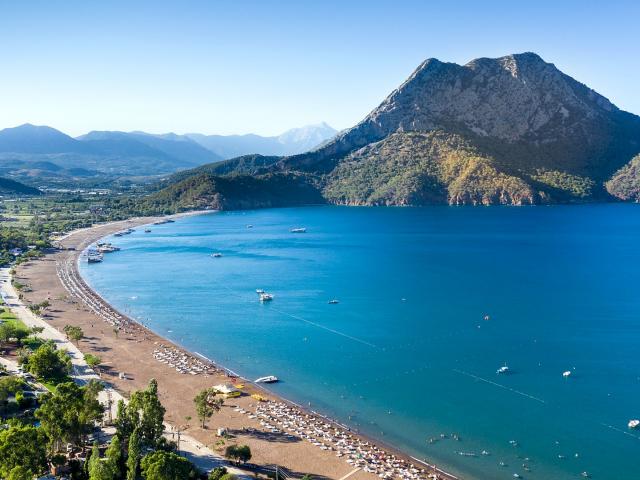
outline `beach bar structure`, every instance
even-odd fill
[[[225,396],[225,398],[232,398],[237,397],[241,395],[241,391],[230,384],[220,384],[213,387],[216,392]]]

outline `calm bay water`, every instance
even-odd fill
[[[587,470],[594,479],[640,479],[640,433],[627,429],[628,420],[640,417],[640,207],[635,205],[588,205],[526,208],[361,208],[319,207],[220,213],[196,216],[110,240],[123,250],[106,256],[102,264],[80,265],[86,280],[110,302],[155,331],[250,378],[274,373],[284,381],[271,387],[275,392],[328,414],[417,457],[433,459],[470,478],[509,479],[517,472],[525,479],[572,479]],[[260,305],[254,289],[263,288],[276,296],[271,304]],[[513,373],[497,376],[496,372],[506,361]],[[290,227],[307,226],[306,234],[291,234]],[[440,433],[459,435],[460,441],[440,438]],[[476,458],[458,455],[459,451],[479,454]],[[212,252],[222,252],[223,258],[211,258]],[[570,379],[561,375],[571,369]]]

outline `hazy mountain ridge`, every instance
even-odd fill
[[[640,152],[640,117],[620,110],[603,96],[565,74],[532,52],[493,59],[479,58],[463,66],[432,59],[423,62],[410,77],[357,125],[339,134],[317,150],[283,158],[272,165],[247,170],[245,161],[228,160],[226,174],[262,174],[269,171],[303,172],[316,178],[314,183],[329,203],[364,205],[415,205],[435,203],[464,204],[525,204],[611,200],[612,188],[605,189],[605,182]]]
[[[0,131],[0,172],[18,179],[66,179],[73,183],[78,177],[101,176],[155,176],[192,168],[205,164],[221,161],[222,157],[188,136],[173,133],[161,134],[151,134],[144,132],[96,131],[74,138],[50,127],[26,124]],[[276,150],[286,152],[292,149],[296,151],[308,150],[335,133],[331,127],[324,124],[293,129],[278,137],[262,137],[255,135],[222,137],[230,140],[251,138],[253,142],[236,142],[236,148],[258,154]]]
[[[229,159],[252,154],[258,154],[266,156],[280,156],[297,154],[309,151],[336,135],[337,131],[324,122],[317,124],[291,129],[277,136],[267,137],[253,134],[241,135],[230,135],[226,136],[220,135],[186,134],[186,136],[225,159]]]

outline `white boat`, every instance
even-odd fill
[[[262,302],[272,301],[274,297],[272,296],[274,295],[264,292],[259,294],[259,300]]]
[[[266,292],[262,289],[256,289],[256,293],[258,294],[262,294]]]
[[[634,429],[639,427],[640,425],[640,420],[636,419],[634,419],[629,421],[628,426],[630,429]]]
[[[90,263],[98,263],[103,261],[103,254],[95,250],[91,250],[87,252],[87,262]]]
[[[110,253],[121,250],[120,249],[120,248],[109,243],[101,243],[97,244],[97,252],[102,253]]]
[[[222,257],[222,253],[216,252],[215,254],[214,252],[211,256],[215,258],[218,258]]]
[[[290,232],[293,233],[306,233],[306,228],[304,227],[296,227],[298,228],[294,228],[290,229]]]
[[[498,374],[505,374],[509,373],[509,368],[505,363],[505,365],[499,368],[496,372]]]
[[[337,304],[340,302],[336,299],[331,299],[333,300],[329,300],[328,303],[329,304]]]
[[[562,374],[563,377],[566,378],[570,377],[572,373],[571,371],[564,371]]]
[[[255,383],[273,383],[278,382],[278,378],[276,376],[270,375],[269,376],[261,377],[255,380]]]

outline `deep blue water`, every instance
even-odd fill
[[[220,213],[191,217],[112,240],[123,250],[107,256],[103,264],[81,265],[88,282],[116,306],[149,325],[153,330],[250,378],[274,373],[284,380],[272,390],[331,415],[416,456],[432,459],[472,478],[509,479],[517,472],[527,479],[572,479],[587,470],[594,479],[640,479],[640,433],[627,429],[628,420],[640,417],[640,205],[588,205],[520,208],[362,208],[320,207]],[[276,296],[272,304],[259,304],[255,289],[262,287]],[[429,445],[427,438],[458,433],[460,442],[449,438]],[[496,369],[507,362],[513,374],[497,376]],[[307,234],[288,233],[295,226],[306,226]],[[478,458],[459,456],[456,451],[478,453]],[[574,373],[566,380],[561,374],[568,369]],[[223,258],[209,256],[219,250]],[[338,306],[326,303],[336,297]]]

